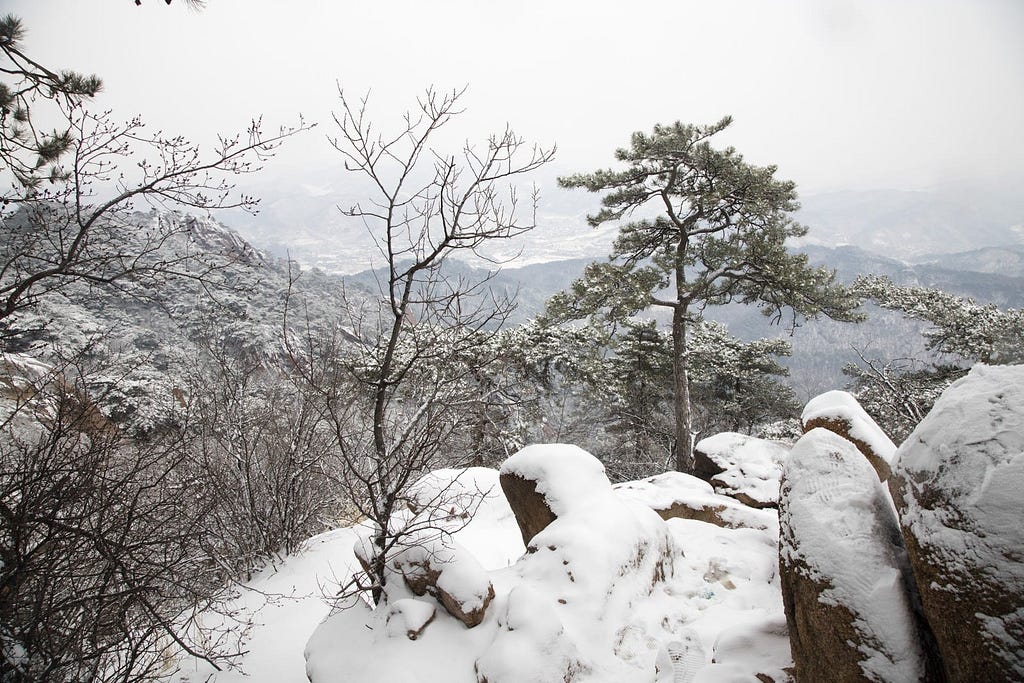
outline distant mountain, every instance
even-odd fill
[[[122,363],[140,392],[158,392],[166,401],[176,368],[187,368],[202,344],[218,344],[234,353],[246,351],[268,359],[280,354],[285,302],[292,296],[292,315],[332,330],[346,323],[343,295],[357,304],[378,298],[377,279],[371,271],[342,276],[292,263],[255,248],[233,230],[213,220],[174,213],[136,213],[122,236],[126,243],[159,221],[176,236],[165,248],[223,256],[222,267],[217,271],[218,285],[209,291],[189,278],[169,278],[145,291],[119,291],[78,285],[41,301],[35,309],[21,314],[16,323],[27,331],[10,350],[88,347],[96,363]],[[706,316],[727,324],[732,332],[743,339],[783,335],[794,344],[791,382],[803,398],[846,383],[839,369],[857,357],[857,351],[883,358],[923,354],[920,325],[891,312],[873,311],[867,324],[853,325],[821,321],[809,322],[792,332],[772,326],[755,308],[736,305],[709,309]],[[902,284],[922,284],[1006,307],[1024,307],[1024,247],[988,247],[937,257],[929,256],[916,263],[878,255],[856,246],[828,247],[809,243],[804,248],[813,262],[835,268],[841,280],[848,281],[863,273],[883,274]],[[603,257],[604,249],[594,256],[554,260],[554,247],[546,254],[553,259],[493,272],[490,285],[496,293],[517,297],[519,306],[508,323],[522,323],[540,312],[551,295],[568,287],[590,261]],[[449,273],[472,280],[483,278],[489,271],[465,262],[449,262]],[[560,237],[556,230],[545,237],[552,244]],[[577,240],[575,244],[593,247],[595,243]]]
[[[283,339],[285,303],[290,303],[292,325],[335,330],[335,320],[348,320],[341,306],[342,292],[358,305],[367,294],[354,284],[347,287],[341,278],[315,269],[304,269],[256,249],[234,231],[214,220],[178,213],[154,212],[129,215],[119,231],[106,235],[127,253],[141,253],[133,245],[149,230],[170,236],[145,257],[158,261],[165,255],[191,253],[202,259],[203,271],[210,273],[201,281],[190,277],[157,275],[155,279],[122,281],[117,288],[92,286],[80,281],[40,298],[37,305],[15,314],[8,331],[17,335],[5,339],[5,352],[25,352],[46,361],[75,356],[90,369],[90,378],[102,385],[107,377],[119,390],[98,401],[106,414],[140,431],[152,428],[167,414],[173,391],[209,348],[228,357],[259,359],[269,365],[285,361]]]
[[[969,271],[1013,277],[1024,277],[1024,245],[1013,245],[1002,247],[985,247],[966,252],[951,254],[928,254],[915,259],[916,263],[925,266],[958,271]]]
[[[992,191],[979,190],[957,194],[950,191],[905,191],[881,190],[856,192],[848,191],[814,195],[804,198],[796,218],[809,227],[809,234],[801,243],[830,246],[853,245],[865,250],[895,258],[911,260],[929,255],[965,252],[982,247],[1024,245],[1024,210],[1019,199],[1005,197]]]
[[[845,191],[805,196],[796,218],[810,228],[808,236],[796,244],[833,247],[848,245],[891,258],[914,262],[989,247],[1024,247],[1024,199],[1016,191],[967,185],[947,186],[925,191]],[[334,169],[324,169],[315,184],[280,179],[253,187],[251,191],[262,198],[260,213],[255,217],[240,213],[227,219],[241,234],[259,248],[331,272],[352,274],[381,264],[365,225],[343,216],[338,207],[347,208],[366,197],[367,191],[356,176]],[[614,224],[590,229],[585,217],[600,207],[598,195],[558,188],[553,171],[539,178],[542,189],[537,218],[537,228],[520,239],[492,247],[491,256],[522,265],[608,255],[617,230]]]

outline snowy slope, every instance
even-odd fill
[[[431,610],[403,599],[375,612],[361,603],[336,613],[320,625],[331,609],[319,596],[346,579],[356,565],[351,549],[357,532],[345,528],[311,539],[301,553],[252,581],[237,607],[255,618],[238,671],[213,673],[208,666],[189,663],[178,679],[182,681],[305,682],[304,643],[314,681],[476,682],[478,661],[498,680],[548,680],[545,675],[571,661],[579,662],[579,681],[750,681],[760,672],[782,682],[791,663],[777,572],[777,529],[773,511],[752,511],[771,520],[770,528],[722,528],[701,521],[673,519],[663,523],[650,511],[660,500],[643,501],[643,485],[601,489],[596,498],[571,482],[559,492],[575,498],[561,527],[556,522],[535,537],[544,550],[525,555],[519,529],[497,485],[497,471],[475,468],[469,488],[487,492],[472,522],[454,536],[486,568],[497,595],[480,625],[468,630],[428,597],[415,599],[433,606],[432,620],[413,641],[407,637],[407,628],[431,618]],[[608,545],[617,539],[661,533],[663,527],[665,547],[672,550],[674,571],[656,587],[638,574],[615,579],[608,571],[631,551]],[[678,474],[647,490],[656,498],[666,496],[665,485],[676,480],[684,496],[697,484]],[[566,579],[565,567],[576,570],[575,580]],[[736,505],[733,500],[717,496],[722,505]],[[592,590],[611,590],[607,597]]]

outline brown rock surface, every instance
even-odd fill
[[[537,482],[526,479],[514,473],[501,473],[499,480],[503,491],[514,514],[522,535],[524,544],[529,545],[530,540],[538,533],[549,525],[556,517],[543,494],[537,492]]]
[[[879,480],[884,482],[889,478],[891,469],[890,462],[896,449],[895,445],[884,432],[864,410],[852,395],[844,391],[831,391],[815,397],[807,404],[801,418],[801,423],[805,434],[815,428],[822,428],[837,434],[855,445],[876,471]]]

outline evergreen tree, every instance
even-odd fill
[[[852,287],[857,293],[884,308],[901,312],[906,317],[928,323],[930,327],[923,331],[927,348],[935,354],[931,359],[905,358],[885,360],[860,356],[860,362],[845,366],[843,372],[853,379],[853,390],[864,407],[897,443],[904,440],[929,411],[946,387],[967,373],[970,365],[979,362],[989,364],[1024,363],[1024,309],[1000,309],[993,304],[983,304],[936,289],[916,286],[897,286],[888,277],[869,275],[857,279]]]
[[[745,342],[732,336],[722,323],[704,320],[692,327],[689,341],[692,390],[694,404],[699,414],[696,421],[702,433],[709,434],[718,431],[751,432],[755,426],[798,416],[799,405],[792,390],[777,379],[789,375],[788,369],[779,363],[778,357],[791,355],[791,345],[784,339],[766,338]]]
[[[55,105],[65,112],[93,97],[103,86],[96,75],[87,76],[68,70],[54,71],[36,62],[23,51],[24,28],[20,19],[9,14],[0,19],[0,71],[7,82],[0,82],[0,167],[12,173],[16,192],[2,196],[3,205],[12,202],[20,196],[33,195],[46,179],[54,183],[69,176],[57,163],[73,146],[74,139],[72,126],[68,124],[48,131],[38,123],[33,123],[33,107],[37,104]]]
[[[972,362],[982,362],[988,364],[1024,363],[1024,310],[1018,309],[1001,310],[994,304],[979,304],[970,299],[957,296],[937,289],[911,286],[897,286],[888,277],[871,275],[858,278],[853,285],[854,290],[862,296],[872,300],[883,308],[899,311],[910,318],[930,323],[932,327],[924,332],[928,348],[939,353],[954,354]]]
[[[626,165],[622,170],[604,170],[561,178],[561,186],[604,193],[601,211],[587,218],[592,227],[610,221],[623,221],[608,262],[590,264],[581,279],[551,301],[549,312],[558,319],[592,318],[609,322],[621,321],[651,306],[671,310],[671,323],[676,469],[692,471],[693,423],[687,329],[702,318],[704,307],[737,301],[760,306],[776,322],[824,314],[839,320],[859,320],[853,311],[857,303],[848,291],[834,282],[834,271],[809,266],[806,255],[787,252],[785,240],[806,234],[806,229],[788,217],[798,207],[794,183],[775,179],[775,166],[760,167],[747,163],[733,148],[715,149],[708,140],[732,123],[729,116],[710,126],[656,125],[652,134],[633,133],[630,148],[616,150],[616,159]]]
[[[671,340],[657,330],[655,321],[628,322],[624,333],[617,336],[613,344],[614,356],[608,360],[610,379],[606,389],[611,395],[609,432],[617,434],[626,452],[613,455],[627,457],[633,463],[664,462],[664,455],[670,454],[672,442],[672,426],[669,418],[672,387]]]

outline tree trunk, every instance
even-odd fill
[[[693,474],[694,469],[693,450],[692,420],[688,374],[688,363],[686,341],[686,307],[677,304],[673,310],[672,332],[673,350],[675,444],[675,467],[677,471]]]

